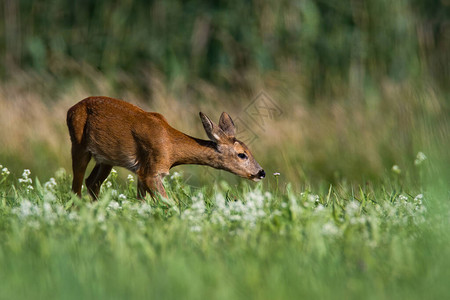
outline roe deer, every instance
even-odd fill
[[[121,100],[105,97],[89,97],[76,104],[67,111],[67,122],[72,144],[72,158],[73,178],[72,191],[81,197],[82,184],[86,168],[92,156],[97,163],[86,180],[86,184],[89,194],[96,200],[101,185],[109,174],[113,166],[123,167],[137,174],[138,180],[138,197],[143,198],[148,191],[154,199],[157,191],[162,197],[167,197],[161,178],[169,174],[169,169],[175,166],[183,164],[192,164],[207,165],[218,169],[222,169],[243,177],[256,181],[265,177],[265,172],[253,157],[246,145],[235,138],[235,126],[230,116],[224,112],[220,118],[218,126],[200,111],[200,117],[209,140],[204,140],[192,137],[181,132],[170,126],[161,114],[152,112],[147,112],[134,105]]]

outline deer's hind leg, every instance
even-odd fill
[[[98,197],[101,185],[111,172],[112,166],[107,164],[97,163],[89,176],[86,180],[86,185],[89,193],[95,201]]]
[[[81,197],[81,191],[84,175],[88,164],[91,158],[91,153],[87,151],[85,147],[72,143],[72,166],[73,174],[72,191]]]

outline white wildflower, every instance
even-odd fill
[[[79,220],[79,216],[77,212],[75,211],[73,211],[68,214],[68,219],[72,221],[74,221]]]
[[[415,165],[417,166],[422,164],[424,160],[428,159],[427,158],[426,155],[422,152],[418,152],[418,153],[414,162]]]
[[[52,192],[47,189],[46,190],[44,193],[44,201],[48,202],[52,202],[52,203],[57,201],[57,197],[52,193],[54,192]]]
[[[52,209],[51,205],[47,202],[45,202],[43,206],[44,213],[48,214],[51,213],[52,213]]]
[[[280,173],[278,172],[273,173],[274,176],[280,176]]]
[[[393,165],[392,167],[392,171],[397,174],[400,174],[401,172],[401,170],[399,166],[397,165]]]
[[[126,195],[123,194],[119,194],[118,199],[122,201],[123,201],[127,199]]]
[[[355,201],[351,201],[347,204],[346,208],[346,212],[349,217],[353,217],[359,212],[360,206],[359,202]]]
[[[45,202],[43,206],[43,215],[46,222],[51,225],[55,225],[54,224],[57,218],[57,216],[54,212],[51,205],[47,202]]]
[[[61,168],[57,170],[55,174],[56,178],[61,178],[65,177],[66,173],[66,170],[63,168]]]
[[[32,179],[30,178],[20,178],[17,180],[21,183],[25,183],[23,184],[29,183],[31,184],[32,183]]]
[[[383,210],[388,218],[395,218],[397,211],[393,204],[392,203],[385,201],[387,202],[382,203],[382,206]]]
[[[106,217],[104,213],[103,212],[99,212],[97,216],[97,220],[99,223],[103,223],[105,221]]]
[[[181,216],[182,218],[187,220],[198,225],[198,222],[200,222],[204,216],[206,211],[206,207],[204,201],[204,197],[202,193],[198,193],[198,194],[192,197],[192,202],[193,202],[190,208],[185,210],[182,214]]]
[[[30,201],[26,199],[21,202],[20,206],[13,209],[12,212],[21,218],[26,218],[32,216],[39,216],[41,213],[41,209]]]
[[[319,199],[320,199],[318,195],[312,194],[308,194],[308,198],[307,198],[310,203],[318,204],[319,203]]]
[[[137,209],[136,207],[132,208],[141,216],[144,217],[148,215],[151,211],[151,206],[149,204],[145,203],[141,204],[138,204]]]
[[[423,194],[419,194],[414,198],[414,202],[417,204],[421,205],[422,203],[423,198]]]
[[[181,174],[178,172],[174,172],[170,177],[171,180],[181,178]]]
[[[108,206],[108,208],[115,210],[117,210],[121,208],[120,204],[119,203],[115,201],[111,201]]]
[[[56,204],[55,208],[56,208],[55,210],[57,215],[60,216],[65,216],[66,212],[66,211],[62,205],[58,204]]]
[[[321,204],[320,204],[315,208],[315,212],[318,213],[319,213],[325,210],[325,207]]]
[[[236,221],[236,222],[241,220],[242,218],[242,216],[240,215],[230,215],[229,220],[232,221]]]
[[[279,210],[275,210],[274,212],[273,210],[272,216],[281,216],[282,214],[283,213]]]
[[[132,182],[134,182],[134,176],[130,174],[127,176],[127,180],[131,183]]]
[[[222,227],[226,225],[226,223],[225,219],[221,213],[217,211],[213,211],[213,212],[211,216],[211,223],[216,224],[218,224],[222,226]]]
[[[33,191],[33,186],[31,185],[32,183],[32,179],[28,177],[31,173],[29,169],[25,169],[23,172],[22,176],[23,177],[18,179],[19,183],[23,184],[23,185],[26,189],[27,192],[30,192],[32,189]]]
[[[363,215],[362,215],[358,217],[355,216],[351,218],[350,219],[350,223],[353,224],[360,224],[362,225],[366,223],[367,221],[366,217]]]
[[[197,214],[202,214],[205,212],[206,208],[203,198],[203,196],[201,193],[200,196],[196,197],[195,195],[192,199],[193,201],[193,203],[191,207],[192,210],[196,211]]]
[[[399,200],[403,202],[407,202],[408,201],[408,197],[402,194],[401,193],[398,197]]]
[[[4,167],[0,165],[1,173],[2,176],[5,176],[10,174],[10,170],[9,172],[8,168]]]
[[[237,200],[226,203],[225,198],[220,194],[216,194],[215,199],[215,208],[211,215],[211,222],[218,225],[226,226],[228,220],[230,223],[240,223],[245,226],[254,227],[258,221],[266,217],[267,215],[265,208],[267,200],[268,200],[273,196],[269,193],[263,193],[259,190],[255,190],[242,195],[245,201]],[[201,218],[205,218],[204,214],[199,217]]]
[[[198,225],[197,225],[190,227],[190,230],[193,232],[200,232],[202,231],[202,227]]]
[[[53,190],[57,185],[55,178],[51,177],[48,182],[47,181],[44,185],[44,188],[48,190]]]
[[[215,200],[215,204],[218,209],[223,211],[226,207],[225,203],[226,203],[224,196],[220,193],[217,193],[214,199]]]
[[[301,213],[302,208],[298,205],[297,200],[292,193],[288,195],[289,199],[289,209],[292,215],[292,218],[295,219],[297,215]],[[303,194],[302,192],[301,196]]]
[[[422,213],[426,212],[426,209],[424,205],[423,204],[423,198],[424,198],[423,194],[418,194],[414,199],[413,201],[416,206],[415,205],[415,209],[418,213]]]
[[[322,232],[324,235],[331,236],[337,236],[339,233],[339,229],[335,224],[334,222],[330,221],[326,223],[322,226]]]
[[[264,194],[264,197],[269,200],[273,199],[272,198],[272,194],[269,192],[267,190]]]

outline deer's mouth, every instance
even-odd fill
[[[251,174],[248,178],[253,181],[257,182],[264,178],[265,176],[265,172],[264,170],[260,170],[257,174],[252,175]]]

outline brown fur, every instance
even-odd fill
[[[109,174],[113,166],[124,167],[138,175],[138,197],[144,197],[147,191],[154,197],[156,191],[166,198],[167,196],[161,181],[162,177],[169,173],[169,169],[177,165],[186,164],[199,164],[225,170],[246,178],[256,180],[264,178],[264,172],[254,159],[248,148],[234,137],[235,131],[234,125],[228,114],[223,113],[218,126],[202,113],[200,115],[207,134],[211,140],[202,140],[187,135],[171,127],[162,115],[154,112],[146,112],[138,107],[124,101],[106,97],[89,97],[76,104],[67,111],[67,122],[72,144],[73,192],[80,196],[83,178],[88,164],[92,156],[96,161],[96,165],[86,181],[86,185],[90,194],[95,199],[98,195],[101,185]],[[248,158],[242,159],[236,155],[244,152]]]

